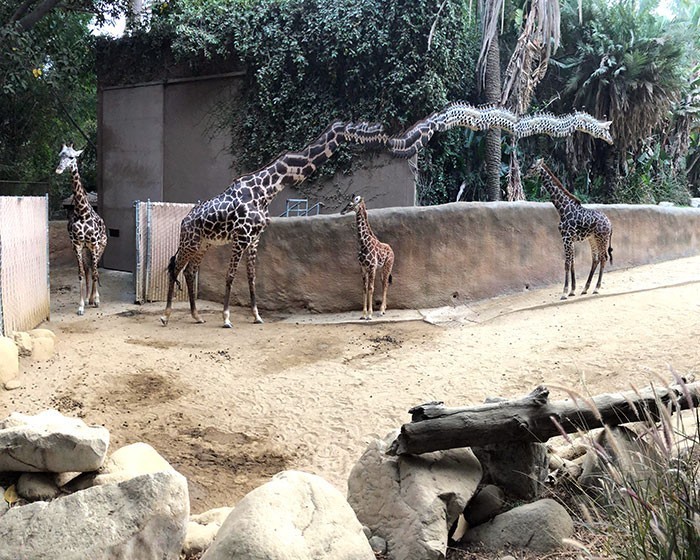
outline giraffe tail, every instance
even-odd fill
[[[609,246],[607,251],[610,261],[611,266],[613,263],[613,257],[612,238],[612,230],[611,233],[609,241]]]
[[[391,273],[389,276],[388,283],[391,284],[392,284],[393,280],[393,277]]]
[[[173,255],[170,260],[167,269],[170,277],[174,283],[175,283],[179,290],[181,290],[181,284],[177,278],[176,269],[176,255]]]

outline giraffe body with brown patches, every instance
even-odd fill
[[[224,327],[231,328],[229,305],[231,289],[240,260],[247,252],[247,270],[252,312],[255,323],[263,323],[256,304],[255,273],[257,249],[262,234],[270,221],[268,205],[284,187],[301,183],[326,161],[346,142],[371,146],[384,145],[386,138],[381,125],[366,123],[346,123],[336,120],[318,138],[299,152],[284,153],[265,167],[237,179],[220,195],[196,205],[181,222],[179,246],[169,265],[169,285],[166,308],[161,320],[163,325],[167,325],[172,311],[172,302],[178,274],[183,270],[188,292],[191,315],[197,323],[204,323],[196,308],[194,286],[195,277],[205,253],[213,245],[231,244],[232,252],[227,273],[223,306]]]
[[[74,150],[72,145],[68,146],[64,144],[59,155],[59,162],[55,173],[60,174],[69,169],[72,175],[73,197],[73,209],[68,221],[68,231],[72,246],[78,265],[80,285],[80,300],[77,315],[84,315],[85,299],[88,298],[88,305],[99,308],[100,302],[98,287],[99,280],[98,263],[106,247],[107,241],[107,235],[104,221],[91,206],[86,192],[82,185],[76,159],[82,154],[83,150]],[[90,267],[92,276],[86,277],[86,262]]]
[[[351,201],[341,211],[341,215],[354,210],[356,216],[358,243],[358,258],[362,269],[363,285],[363,310],[362,319],[371,320],[373,313],[373,298],[375,278],[377,270],[381,268],[382,298],[380,314],[384,316],[386,309],[388,287],[392,279],[391,274],[394,262],[394,253],[389,244],[380,242],[370,227],[366,205],[363,197],[353,195]]]
[[[603,271],[608,259],[612,262],[612,225],[608,217],[598,210],[583,207],[579,199],[569,192],[554,175],[540,158],[534,164],[528,175],[539,174],[543,185],[560,216],[559,230],[561,234],[564,247],[565,263],[565,280],[561,300],[575,295],[576,283],[574,265],[574,242],[589,240],[592,253],[592,265],[582,295],[587,293],[596,269],[599,265],[599,275],[593,294],[598,293],[602,282]],[[571,280],[571,289],[569,292],[569,276]]]

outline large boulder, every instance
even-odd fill
[[[186,479],[177,472],[167,471],[138,477],[119,484],[98,486],[47,502],[39,502],[12,508],[0,518],[0,560],[15,560],[19,558],[75,560],[95,559],[106,560],[178,560],[184,539],[189,511],[189,499]]]
[[[79,419],[65,417],[56,410],[47,410],[34,416],[17,413],[12,414],[0,423],[0,471],[43,472],[93,471],[99,468],[103,463],[109,443],[109,431],[102,426],[89,426]]]
[[[459,449],[426,453],[419,456],[387,456],[386,450],[396,436],[396,431],[382,440],[373,441],[353,468],[348,481],[348,501],[355,511],[360,521],[374,533],[387,541],[387,553],[390,558],[399,560],[424,560],[441,559],[445,557],[449,531],[475,492],[482,477],[481,465],[469,449]]]
[[[285,471],[278,474],[269,482],[248,493],[234,508],[221,527],[212,545],[202,556],[202,560],[327,560],[371,560],[375,558],[361,525],[340,492],[319,476],[297,471]]]
[[[34,329],[28,332],[28,333],[32,341],[32,346],[31,359],[34,361],[45,361],[49,359],[54,355],[56,335],[51,330],[45,329]]]
[[[19,373],[19,351],[13,339],[6,337],[0,336],[0,385],[1,385],[17,377]]]
[[[546,552],[561,548],[563,538],[570,538],[573,534],[573,520],[565,508],[556,501],[549,499],[543,499],[536,502],[519,506],[497,516],[492,520],[467,531],[461,541],[479,543],[487,549],[497,551],[512,547],[530,550],[536,552]]]
[[[190,517],[187,529],[187,532],[182,552],[187,558],[203,552],[209,548],[214,540],[221,526],[233,509],[232,507],[219,507]]]

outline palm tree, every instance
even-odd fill
[[[522,114],[528,110],[536,86],[545,75],[550,57],[556,50],[559,45],[560,12],[558,0],[531,0],[524,5],[530,8],[514,51],[510,59],[505,75],[505,88],[501,85],[499,35],[501,30],[506,0],[479,0],[478,7],[480,13],[482,32],[482,45],[477,65],[478,83],[481,87],[486,102],[508,106],[517,113]],[[499,130],[489,130],[486,139],[486,171],[487,195],[489,200],[500,200],[501,136]],[[517,160],[511,160],[511,167],[517,176]],[[512,157],[515,157],[516,150],[512,150]]]

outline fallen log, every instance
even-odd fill
[[[700,400],[700,383],[686,383],[681,380],[678,384],[659,388],[652,386],[644,389],[586,397],[570,393],[572,399],[550,402],[548,387],[538,386],[531,394],[516,400],[496,399],[481,405],[466,407],[446,407],[440,402],[428,403],[411,408],[412,422],[403,425],[400,434],[387,451],[389,455],[417,454],[446,449],[518,442],[545,442],[551,437],[605,426],[613,426],[633,422],[658,420],[660,405],[673,411],[698,407]]]

